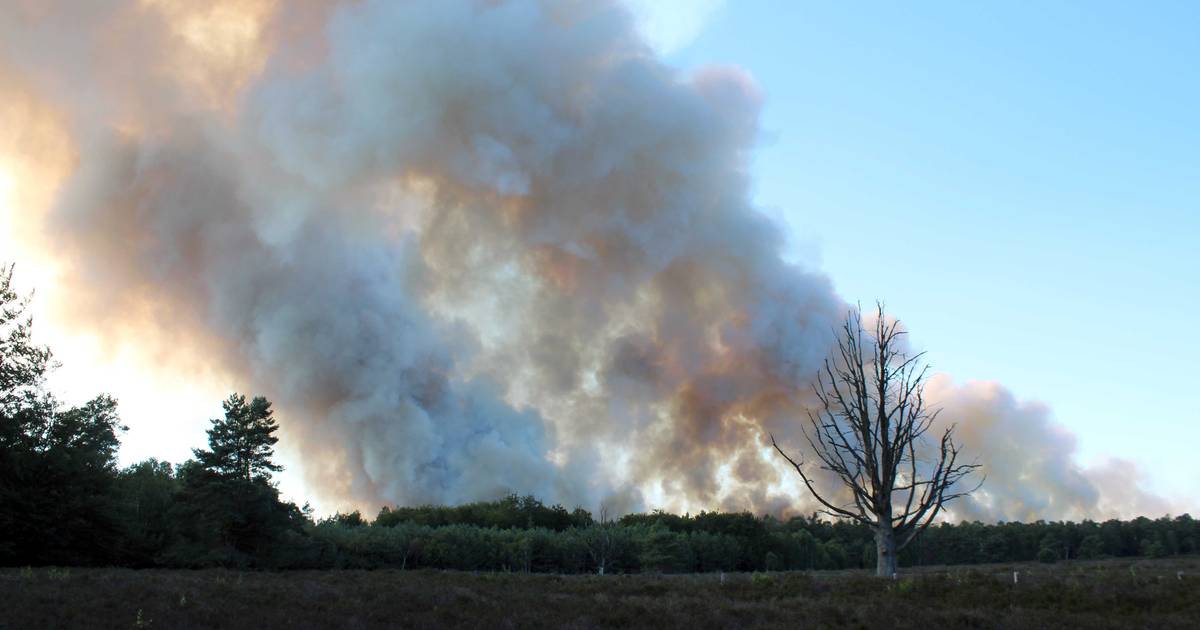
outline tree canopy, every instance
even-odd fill
[[[102,394],[80,407],[65,408],[45,388],[46,377],[53,366],[50,349],[33,343],[32,320],[26,313],[28,298],[21,298],[12,285],[13,265],[0,269],[0,530],[6,534],[0,540],[0,561],[20,562],[37,559],[71,563],[107,560],[117,556],[117,517],[108,496],[115,480],[118,433],[122,431],[115,399]]]
[[[193,449],[197,460],[206,468],[223,477],[248,481],[260,480],[269,481],[272,473],[283,469],[273,462],[274,446],[279,440],[274,434],[278,429],[270,402],[262,396],[254,397],[248,404],[244,395],[235,393],[223,402],[224,418],[212,420],[212,427],[207,430],[209,449]]]

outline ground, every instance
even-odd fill
[[[1084,562],[1053,565],[999,565],[921,569],[902,574],[897,580],[878,580],[862,572],[606,576],[571,576],[421,571],[310,571],[284,572],[34,568],[0,570],[0,628],[207,628],[564,627],[687,627],[692,629],[737,627],[888,628],[1200,628],[1200,558]]]

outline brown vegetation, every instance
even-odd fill
[[[894,628],[1110,628],[1125,627],[1192,628],[1200,626],[1200,562],[1194,558],[1039,565],[993,565],[968,569],[925,569],[893,581],[870,578],[867,572],[719,574],[689,575],[580,576],[392,570],[370,571],[240,572],[226,570],[12,569],[0,571],[0,628],[180,628],[573,627],[781,627],[860,628],[884,625]],[[1020,583],[1013,585],[1012,571],[1021,571]]]

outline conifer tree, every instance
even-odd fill
[[[235,393],[222,403],[225,418],[212,420],[213,426],[208,431],[209,450],[195,449],[194,454],[204,468],[226,479],[248,481],[269,481],[272,472],[279,472],[283,467],[273,462],[274,446],[279,440],[274,434],[278,429],[270,402],[262,396],[254,397],[248,404],[245,395]]]

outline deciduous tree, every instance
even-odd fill
[[[26,312],[29,298],[20,296],[12,286],[13,266],[0,267],[0,562],[82,564],[108,562],[116,558],[118,533],[116,515],[108,499],[115,473],[118,432],[122,431],[114,398],[102,395],[80,407],[64,409],[45,388],[45,380],[53,366],[50,349],[32,342],[32,319]]]

